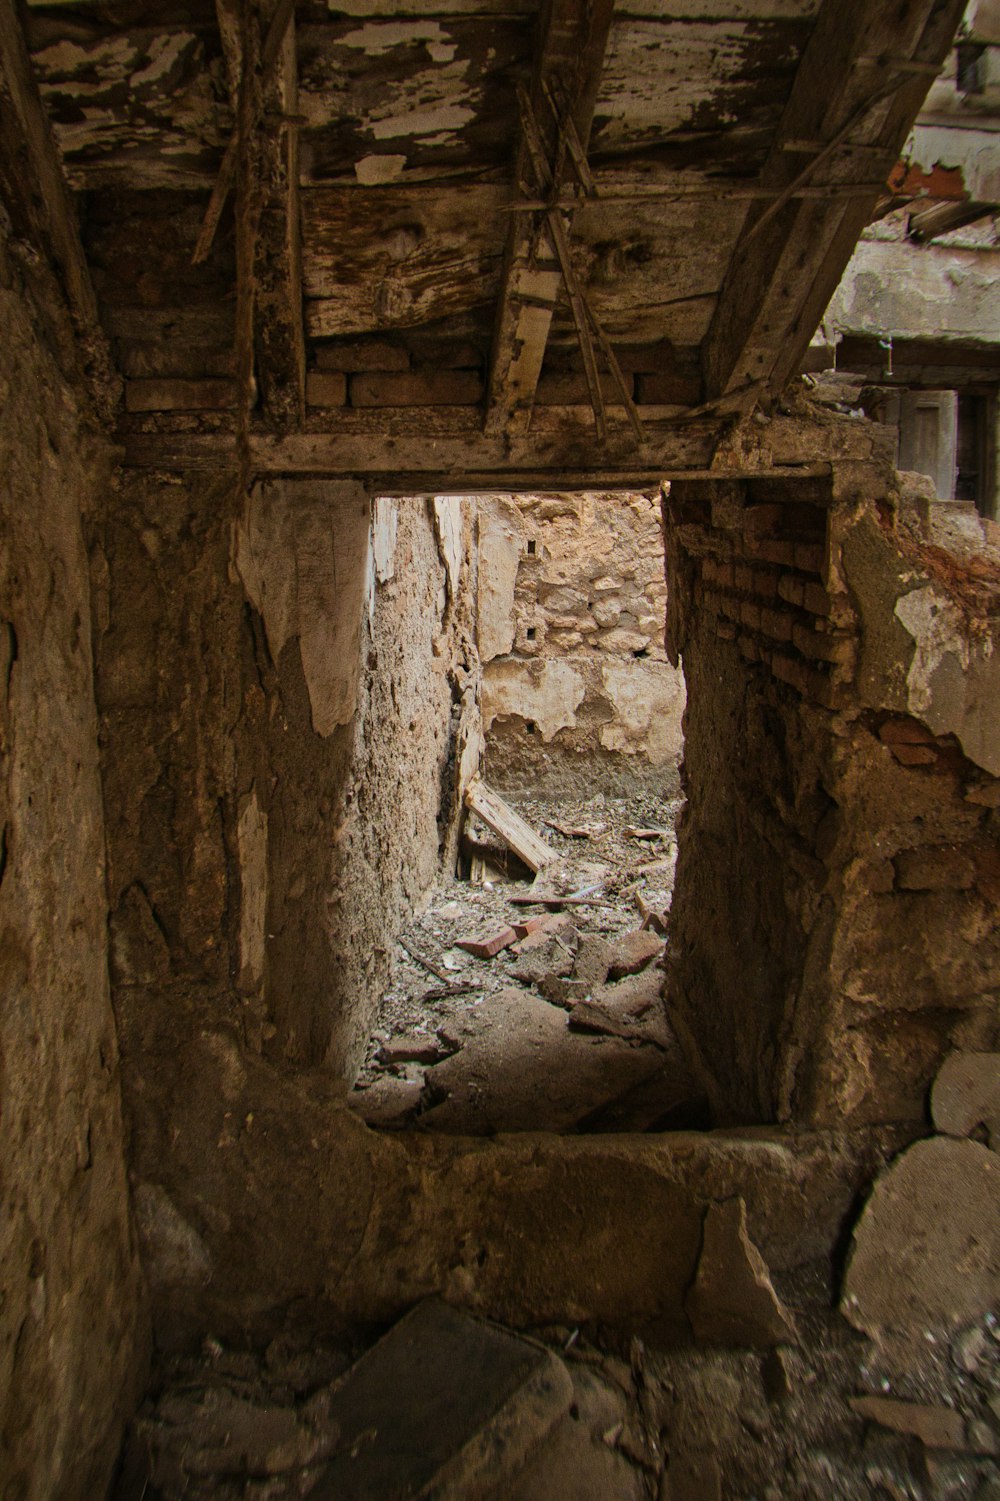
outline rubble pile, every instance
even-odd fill
[[[599,795],[575,802],[518,798],[518,810],[531,829],[543,832],[548,850],[534,848],[541,868],[535,876],[473,818],[463,841],[468,866],[478,883],[457,878],[444,882],[402,935],[391,987],[385,994],[368,1058],[350,1099],[369,1124],[385,1127],[412,1125],[463,1134],[513,1130],[661,1130],[705,1125],[705,1105],[686,1069],[664,1009],[662,969],[676,856],[676,806],[647,794],[618,799]]]

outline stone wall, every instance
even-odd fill
[[[686,791],[672,919],[668,992],[672,1017],[697,1059],[720,1120],[792,1120],[823,1124],[906,1122],[920,1130],[930,1081],[949,1047],[992,1047],[998,1038],[1000,977],[998,817],[1000,757],[996,656],[999,568],[989,529],[966,510],[963,550],[951,507],[936,511],[905,493],[877,466],[844,464],[828,480],[691,482],[675,485],[665,509],[671,565],[670,641],[683,656],[689,694],[684,782]]]
[[[483,715],[489,739],[488,774],[504,785],[576,782],[591,789],[640,776],[661,785],[674,779],[682,745],[683,678],[667,660],[663,642],[666,591],[659,503],[646,494],[593,493],[482,498],[479,503],[478,645],[483,663]]]
[[[201,1123],[185,1101],[189,1081],[174,1078],[176,1059],[196,1037],[231,1081],[244,1058],[263,1058],[279,1069],[321,1067],[335,1095],[349,1084],[365,1046],[400,922],[434,879],[443,850],[453,846],[462,749],[478,728],[477,684],[465,610],[470,520],[460,503],[375,502],[356,486],[313,482],[268,483],[240,503],[233,478],[126,475],[91,531],[98,620],[98,695],[108,831],[114,989],[138,1168],[140,1225],[162,1341],[210,1274],[204,1237],[215,1220],[210,1194],[193,1215],[182,1215],[166,1189],[165,1163],[181,1135],[200,1139]],[[212,1153],[236,1143],[247,1123],[232,1119]],[[160,1084],[175,1079],[166,1100]]]
[[[369,498],[358,487],[314,482],[271,483],[257,488],[246,507],[235,507],[233,480],[127,477],[92,540],[100,619],[98,688],[109,821],[113,955],[119,997],[136,993],[136,1015],[167,988],[216,998],[220,1013],[269,1055],[300,1063],[325,1063],[350,1080],[387,967],[393,925],[430,884],[449,833],[448,810],[454,799],[454,746],[468,676],[456,589],[438,547],[436,513],[416,500],[393,511],[392,546],[372,553]],[[458,567],[467,550],[459,516]]]
[[[0,1493],[14,1501],[103,1496],[140,1382],[147,1328],[126,1180],[118,1052],[108,986],[104,835],[92,669],[89,580],[81,517],[109,483],[109,459],[40,337],[38,320],[5,239],[0,247],[0,629],[0,1165]]]

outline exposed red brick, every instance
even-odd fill
[[[495,956],[498,952],[514,943],[517,939],[518,935],[514,927],[505,927],[483,940],[467,939],[458,940],[456,946],[478,958],[490,958]]]
[[[761,612],[761,629],[772,639],[783,642],[790,642],[793,636],[794,618],[791,614],[778,610],[764,608]]]
[[[814,614],[825,617],[829,615],[831,610],[831,602],[829,594],[823,586],[812,581],[807,581],[804,586],[802,603],[805,609]]]
[[[896,745],[901,743],[924,744],[934,740],[933,733],[917,720],[907,717],[893,717],[885,720],[879,728],[879,737],[885,744]]]
[[[780,566],[793,566],[795,561],[795,546],[792,542],[773,539],[762,539],[756,549],[757,557]]]
[[[321,371],[361,372],[372,371],[405,371],[409,369],[410,355],[404,347],[379,339],[337,341],[318,344],[316,348],[316,367]]]
[[[936,762],[937,758],[934,749],[928,746],[921,746],[902,743],[893,745],[890,748],[894,757],[900,764],[908,766],[930,765]]]
[[[807,656],[823,661],[845,666],[853,660],[855,644],[852,638],[843,636],[831,636],[818,633],[806,625],[796,622],[793,628],[793,641],[798,650]]]
[[[755,568],[753,575],[755,592],[767,600],[772,600],[776,597],[777,591],[778,577],[772,570],[765,568]]]
[[[347,390],[347,378],[344,373],[332,372],[310,372],[306,378],[306,400],[308,405],[316,407],[338,407],[345,405]]]
[[[975,879],[975,867],[968,852],[954,845],[940,845],[912,849],[900,852],[895,859],[897,885],[904,890],[970,889]]]
[[[747,507],[744,513],[744,531],[759,536],[779,530],[782,517],[782,507],[776,504],[762,504]]]
[[[824,549],[820,545],[808,543],[795,543],[794,548],[794,558],[795,566],[804,571],[821,574],[824,566]]]
[[[539,405],[590,405],[589,387],[583,374],[545,374],[539,379],[534,401]],[[605,400],[609,404],[620,403],[620,394],[616,383],[609,373],[600,376],[601,389]],[[631,394],[631,378],[626,375],[625,379]]]
[[[787,602],[800,607],[803,601],[805,584],[803,580],[793,575],[783,575],[778,582],[778,595]]]
[[[125,405],[128,412],[224,410],[234,407],[236,403],[236,386],[233,380],[212,378],[200,379],[166,378],[152,378],[127,381],[125,385]]]
[[[809,671],[805,664],[798,659],[785,656],[776,653],[771,660],[772,671],[776,677],[803,693],[808,692],[809,682]]]
[[[693,406],[701,400],[701,388],[699,379],[682,375],[660,374],[639,374],[636,383],[636,399],[640,404]]]
[[[350,381],[351,404],[356,407],[393,407],[447,405],[476,405],[483,397],[483,382],[479,375],[468,371],[428,371],[401,373],[364,373],[353,375]]]

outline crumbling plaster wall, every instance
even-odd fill
[[[831,480],[691,482],[675,485],[665,511],[671,565],[670,640],[683,657],[688,686],[684,811],[672,918],[668,994],[672,1017],[698,1060],[720,1120],[793,1120],[825,1125],[907,1122],[917,1131],[925,1120],[927,1087],[949,1047],[995,1047],[1000,1026],[1000,798],[996,674],[1000,574],[987,525],[973,518],[980,548],[956,552],[952,507],[942,527],[878,465],[836,464]]]
[[[142,1374],[148,1325],[127,1188],[118,1050],[108,984],[103,820],[93,685],[88,566],[80,518],[110,482],[109,454],[50,355],[35,310],[4,237],[0,245],[0,651],[0,1264],[0,1493],[16,1501],[103,1496]]]
[[[372,547],[370,499],[358,485],[302,481],[261,484],[242,505],[232,477],[126,474],[91,538],[99,630],[98,685],[109,836],[112,950],[119,1014],[140,1070],[145,1017],[165,1004],[188,1010],[192,1023],[229,1026],[255,1051],[300,1065],[325,1063],[345,1085],[353,1076],[385,977],[394,926],[432,880],[444,841],[453,743],[470,674],[455,599],[439,549],[434,510],[421,500],[399,507],[391,549]]]
[[[502,785],[581,782],[589,788],[647,776],[660,785],[674,777],[682,746],[683,676],[666,658],[663,642],[666,589],[659,504],[647,494],[587,492],[577,494],[482,497],[479,502],[478,646],[483,664],[483,718],[488,737],[487,773]]]

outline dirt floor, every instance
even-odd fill
[[[700,1128],[707,1124],[705,1106],[688,1075],[663,1011],[661,966],[668,933],[676,849],[674,830],[679,805],[639,790],[627,798],[597,794],[587,799],[510,797],[510,803],[557,854],[535,877],[473,818],[463,841],[465,878],[444,879],[402,935],[367,1058],[350,1101],[370,1124],[390,1128],[410,1126],[469,1135],[503,1130],[610,1131]],[[461,946],[467,941],[488,940],[518,922],[534,929],[489,957],[474,955]]]
[[[539,1339],[568,1370],[566,1408],[506,1474],[502,1446],[497,1451],[497,1489],[443,1488],[441,1496],[498,1501],[868,1501],[996,1501],[1000,1494],[1000,1331],[992,1315],[914,1353],[883,1349],[833,1315],[819,1278],[782,1289],[797,1325],[797,1342],[766,1350],[656,1347],[651,1341],[563,1327],[539,1331]],[[330,1469],[351,1428],[343,1413],[347,1371],[362,1351],[282,1338],[261,1354],[234,1352],[210,1340],[200,1357],[165,1364],[129,1435],[115,1501],[276,1501],[336,1495],[402,1497],[418,1493],[385,1477],[379,1490],[331,1488]],[[394,1476],[413,1463],[397,1430],[385,1436],[367,1427],[354,1447],[386,1445],[386,1462]],[[435,1445],[441,1435],[418,1432],[416,1448]],[[406,1429],[406,1392],[400,1392],[400,1428]]]

